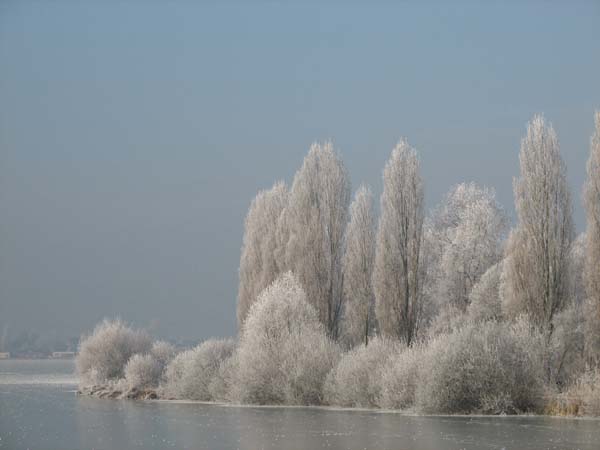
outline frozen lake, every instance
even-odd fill
[[[600,420],[585,420],[541,417],[449,417],[407,416],[399,414],[364,411],[333,410],[317,408],[235,407],[187,403],[124,401],[77,397],[72,361],[28,361],[9,360],[0,362],[0,449],[62,450],[89,449],[109,449],[122,450],[151,448],[204,449],[371,449],[598,449],[600,441]]]

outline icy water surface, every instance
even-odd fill
[[[192,403],[148,402],[96,399],[77,396],[72,361],[10,361],[0,361],[0,449],[62,450],[87,449],[231,449],[437,449],[600,449],[600,421],[535,417],[424,417],[366,411],[341,411],[313,408],[266,408],[217,406]]]

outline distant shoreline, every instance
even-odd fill
[[[24,361],[29,360],[33,361],[46,360],[75,360],[76,356],[75,354],[75,356],[63,357],[57,357],[49,356],[41,357],[43,356],[38,357],[24,356],[12,356],[8,358],[0,358],[0,361],[8,361],[15,360]]]

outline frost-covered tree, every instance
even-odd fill
[[[464,312],[470,303],[469,298],[471,291],[485,272],[502,258],[502,241],[506,232],[507,224],[505,213],[495,198],[495,192],[491,189],[479,187],[474,183],[461,183],[450,191],[440,206],[434,211],[430,226],[436,252],[435,259],[436,265],[431,282],[435,283],[434,293],[439,302],[450,303]]]
[[[123,378],[125,366],[131,357],[136,354],[144,354],[150,352],[152,345],[152,341],[149,335],[144,331],[132,329],[120,319],[112,320],[105,319],[95,327],[91,335],[83,336],[80,342],[78,354],[76,360],[76,365],[82,385],[100,384]]]
[[[585,273],[587,305],[586,324],[586,352],[591,363],[600,364],[600,112],[595,112],[595,131],[591,139],[590,154],[587,164],[587,176],[584,188],[584,203],[586,212],[587,224],[585,254]]]
[[[344,234],[347,221],[350,196],[350,181],[342,161],[330,142],[322,144],[313,144],[301,167],[295,175],[289,195],[289,201],[281,222],[285,228],[280,236],[286,239],[285,264],[287,270],[291,270],[298,278],[307,294],[308,301],[316,308],[320,319],[333,339],[337,338],[342,310],[343,291],[342,262]]]
[[[271,189],[260,191],[252,202],[245,220],[245,228],[240,262],[237,312],[238,326],[241,327],[251,305],[257,298],[258,294],[274,280],[280,272],[281,268],[278,263],[276,257],[278,250],[277,228],[279,217],[287,202],[288,192],[284,182],[277,182]]]
[[[323,384],[328,373],[337,361],[339,350],[336,345],[327,337],[325,328],[319,319],[316,309],[307,301],[306,296],[299,282],[291,272],[286,272],[277,279],[259,295],[258,301],[253,304],[244,325],[237,354],[237,385],[239,400],[244,403],[269,404],[321,404]]]
[[[374,298],[372,283],[372,277],[375,254],[375,219],[373,210],[371,189],[363,185],[358,190],[350,207],[350,219],[346,231],[345,251],[343,258],[344,288],[345,303],[344,307],[343,330],[344,339],[353,346],[363,341],[367,345],[375,323]]]
[[[514,314],[527,313],[535,325],[552,334],[552,318],[566,306],[570,294],[569,277],[569,253],[574,234],[571,198],[566,177],[566,167],[560,155],[558,139],[552,125],[547,125],[543,117],[538,115],[529,123],[526,135],[521,142],[520,158],[520,177],[514,181],[514,193],[518,224],[511,233],[507,247],[506,275],[507,283],[504,301],[508,312]]]
[[[376,239],[376,253],[373,283],[376,300],[376,312],[380,330],[384,335],[398,338],[410,345],[416,333],[422,306],[423,263],[422,256],[423,224],[423,185],[419,171],[420,163],[416,152],[403,138],[394,149],[385,167],[383,175],[383,192],[381,196],[381,212]]]
[[[236,345],[232,339],[208,339],[193,349],[185,351],[176,356],[167,367],[165,375],[165,382],[163,386],[163,394],[169,398],[198,400],[207,401],[212,399],[209,387],[218,372],[221,363],[231,356]]]

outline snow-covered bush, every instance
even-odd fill
[[[184,394],[182,387],[184,378],[193,350],[184,350],[176,355],[167,365],[163,375],[163,382],[160,387],[160,396],[168,399],[182,398]]]
[[[232,339],[209,339],[191,350],[184,351],[175,357],[167,367],[165,374],[165,380],[162,390],[163,394],[170,398],[199,400],[206,401],[213,400],[209,391],[209,386],[223,361],[230,357],[233,352],[235,345]]]
[[[419,371],[421,359],[421,355],[424,350],[423,345],[417,345],[406,349],[391,357],[385,365],[381,368],[379,377],[380,389],[379,407],[390,409],[405,409],[413,407],[415,402],[415,394],[419,378]]]
[[[576,381],[571,384],[564,392],[554,391],[549,399],[544,412],[551,415],[593,416],[600,416],[600,368],[592,368],[588,367],[579,377]]]
[[[472,412],[495,413],[512,413],[538,410],[542,404],[543,384],[543,352],[539,336],[530,332],[529,324],[524,321],[519,321],[515,324],[491,322],[476,325],[470,324],[447,335],[442,335],[432,340],[423,356],[423,364],[419,371],[419,381],[416,393],[416,404],[421,411],[434,413],[468,413]]]
[[[216,401],[221,401],[234,403],[238,403],[240,400],[239,387],[237,383],[238,365],[239,365],[237,351],[234,351],[231,356],[221,362],[208,387],[211,398]]]
[[[600,368],[594,369],[587,369],[575,384],[573,389],[568,392],[580,399],[582,407],[581,415],[600,416]]]
[[[97,325],[91,335],[83,337],[80,342],[76,365],[81,385],[101,384],[123,378],[125,365],[133,355],[150,351],[152,344],[151,338],[143,331],[133,329],[119,319],[113,320],[106,319]]]
[[[129,389],[144,389],[158,386],[162,375],[163,367],[159,361],[155,357],[150,354],[140,355],[142,354],[135,354],[130,358],[125,367],[124,371],[126,383]]]
[[[431,338],[441,335],[448,334],[464,326],[469,320],[468,316],[458,307],[448,303],[442,307],[431,321],[427,330],[427,336]]]
[[[328,375],[325,386],[325,399],[328,404],[349,407],[373,407],[378,406],[381,386],[379,376],[381,367],[385,365],[389,358],[399,352],[400,344],[395,341],[376,337],[370,341],[368,345],[362,344],[343,354],[337,365]]]
[[[547,343],[545,360],[550,382],[560,388],[571,384],[585,372],[584,342],[584,325],[583,308],[579,305],[573,303],[555,316],[552,322],[553,327],[553,331]]]
[[[307,302],[305,293],[295,277],[290,271],[282,275],[260,294],[258,300],[252,306],[244,324],[238,352],[238,374],[239,400],[244,403],[271,404],[319,404],[322,400],[322,390],[326,376],[336,362],[339,354],[339,349],[326,335],[325,328],[319,320],[316,309]]]

